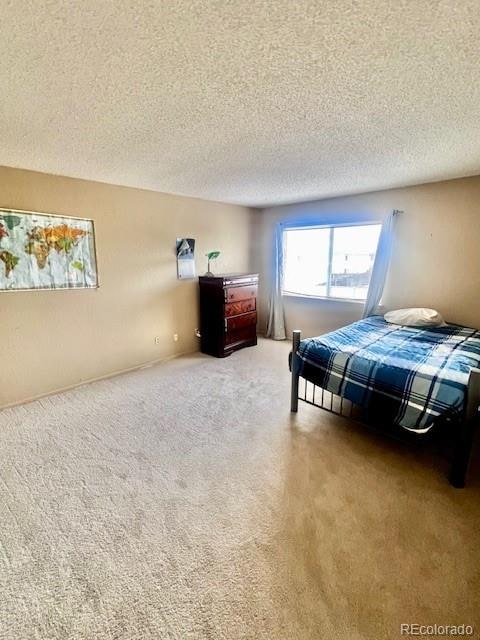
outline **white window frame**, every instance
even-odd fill
[[[318,296],[296,292],[292,292],[284,290],[282,281],[281,295],[287,297],[292,297],[339,302],[344,302],[365,305],[365,299],[360,299],[332,296],[328,295],[328,293],[331,289],[331,275],[333,251],[333,234],[335,228],[377,225],[381,227],[382,222],[378,220],[363,221],[339,223],[334,223],[299,225],[292,225],[284,226],[282,230],[283,262],[283,272],[286,267],[286,259],[284,236],[285,232],[298,230],[319,229],[330,229],[328,266],[327,267],[327,296]]]

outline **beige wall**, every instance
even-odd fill
[[[450,322],[480,327],[480,177],[470,178],[307,203],[272,208],[255,214],[257,260],[254,266],[260,271],[263,285],[260,292],[260,330],[264,330],[267,303],[272,275],[272,243],[275,225],[278,221],[308,218],[322,222],[381,219],[391,209],[401,209],[405,212],[397,218],[392,262],[384,296],[385,308],[420,306],[437,308]],[[356,303],[315,300],[297,297],[284,298],[288,331],[299,327],[306,336],[318,335],[361,318],[362,305]]]
[[[198,326],[197,303],[198,281],[180,281],[176,280],[175,238],[185,236],[196,238],[197,271],[202,274],[206,269],[205,252],[216,248],[223,253],[214,268],[219,272],[248,270],[250,261],[251,211],[242,207],[0,167],[0,206],[5,207],[93,218],[95,222],[100,288],[96,290],[17,292],[0,293],[0,407],[42,394],[179,353],[194,351],[199,347],[193,330]],[[173,342],[173,333],[179,334],[179,342]],[[159,344],[155,345],[155,336],[159,336]]]
[[[55,291],[0,293],[0,407],[156,360],[199,348],[193,330],[198,326],[196,281],[177,281],[174,245],[176,236],[191,236],[197,239],[197,272],[206,270],[204,252],[218,248],[223,254],[216,267],[217,272],[255,269],[260,272],[260,327],[263,331],[272,272],[272,242],[277,221],[307,218],[324,222],[380,219],[394,207],[406,211],[397,221],[395,245],[385,295],[385,307],[430,306],[439,309],[449,321],[480,327],[480,177],[465,179],[268,209],[260,213],[236,206],[0,167],[0,206],[91,218],[95,219],[100,286],[98,290]],[[284,299],[288,329],[301,328],[305,336],[319,334],[359,319],[362,308],[360,304],[291,297]],[[179,333],[179,342],[173,342],[173,333]]]

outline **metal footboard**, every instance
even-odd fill
[[[310,381],[302,377],[299,377],[298,394],[298,399],[306,403],[337,415],[357,420],[360,419],[363,412],[362,408],[342,396],[337,395],[332,393]]]
[[[364,411],[361,407],[355,404],[342,396],[334,394],[320,386],[298,375],[298,364],[299,366],[297,351],[301,336],[301,332],[298,330],[293,331],[293,339],[292,360],[291,364],[292,372],[292,381],[291,410],[295,413],[298,409],[298,400],[332,413],[357,420],[359,420]]]

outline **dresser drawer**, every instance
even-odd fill
[[[225,277],[223,282],[223,286],[228,287],[235,286],[258,285],[258,274],[253,274],[251,275],[237,276],[231,277]]]
[[[225,337],[225,347],[230,348],[235,345],[241,344],[243,342],[256,343],[256,325],[251,325],[229,332]]]
[[[238,316],[232,317],[225,320],[227,333],[248,327],[256,326],[257,320],[257,316],[256,312],[252,312]]]
[[[258,286],[256,285],[252,285],[248,286],[225,288],[225,302],[233,302],[250,299],[252,298],[256,298]]]
[[[228,317],[246,313],[251,312],[256,310],[256,298],[246,300],[242,300],[225,304],[225,317]]]

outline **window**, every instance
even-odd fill
[[[284,254],[284,270],[283,293],[351,300],[365,300],[367,293],[380,232],[382,224],[367,224],[351,226],[331,226],[287,229],[283,231]]]

